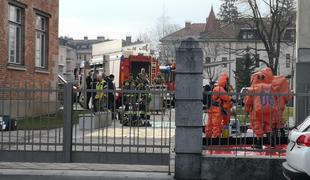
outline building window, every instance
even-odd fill
[[[241,32],[241,39],[244,40],[252,40],[256,39],[256,37],[257,33],[255,29],[242,29]]]
[[[210,57],[206,57],[206,61],[205,59],[206,64],[212,63],[211,62],[211,58]]]
[[[222,65],[224,66],[222,67],[226,68],[227,67],[227,63],[224,62],[227,62],[227,57],[223,57],[222,60],[222,62],[226,63]]]
[[[286,68],[290,68],[291,64],[291,59],[290,54],[286,54]]]
[[[64,66],[61,66],[60,64],[59,69],[59,74],[64,74]]]
[[[9,12],[8,10],[9,15],[8,19],[9,23],[9,45],[8,49],[9,51],[9,55],[8,62],[11,64],[17,64],[21,65],[23,64],[22,59],[22,47],[23,43],[22,37],[24,20],[23,17],[23,9],[20,8],[13,5],[9,4]]]
[[[294,41],[296,38],[296,29],[294,28],[288,28],[284,34],[284,35],[283,39],[287,41]]]
[[[258,67],[256,68],[260,67],[260,54],[256,54],[255,57],[255,67]]]
[[[47,27],[48,21],[47,23],[47,18],[43,16],[37,14],[36,17],[36,61],[35,63],[36,67],[41,68],[47,69],[47,29],[48,25]]]

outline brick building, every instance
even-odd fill
[[[30,86],[30,82],[36,82],[36,86],[46,86],[56,87],[57,77],[57,67],[56,63],[58,58],[58,24],[59,4],[59,0],[0,0],[0,10],[1,14],[0,19],[0,87],[20,86],[25,87],[25,84]]]
[[[0,0],[0,13],[1,11],[0,21],[0,88],[7,87],[11,89],[9,92],[1,92],[0,97],[0,108],[1,110],[0,115],[9,115],[15,118],[22,117],[26,115],[39,115],[56,112],[56,93],[38,92],[22,92],[16,91],[11,88],[56,88],[57,84],[57,65],[59,44],[58,43],[58,32],[59,0]]]

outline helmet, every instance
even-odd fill
[[[260,72],[265,76],[263,82],[264,83],[268,83],[268,84],[272,83],[273,79],[273,73],[271,69],[272,68],[267,67],[265,68],[263,68]]]
[[[229,80],[229,78],[227,74],[226,73],[222,73],[224,74],[221,74],[219,78],[218,85],[225,88]]]

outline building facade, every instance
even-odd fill
[[[56,112],[57,108],[56,93],[52,93],[32,91],[28,93],[17,93],[11,88],[29,88],[42,89],[50,88],[55,89],[57,85],[57,75],[58,73],[57,66],[59,46],[58,41],[58,28],[59,0],[0,0],[0,13],[1,11],[0,21],[0,87],[10,88],[13,92],[3,93],[0,94],[1,103],[0,108],[1,110],[0,115],[9,115],[14,118],[24,117],[25,115],[32,116],[51,114]]]
[[[29,82],[36,83],[36,86],[50,86],[55,87],[57,80],[57,69],[56,64],[58,57],[58,22],[59,0],[47,0],[43,1],[39,0],[0,0],[0,9],[1,13],[0,22],[0,87],[20,86],[25,87]]]
[[[175,59],[175,49],[179,46],[181,41],[190,37],[191,37],[199,41],[204,54],[204,62],[205,66],[204,71],[204,78],[209,81],[216,80],[222,72],[227,72],[230,77],[231,84],[235,86],[236,84],[236,80],[234,76],[234,72],[238,71],[237,65],[247,53],[251,54],[262,61],[256,64],[256,70],[260,69],[266,66],[263,62],[264,61],[268,62],[268,56],[263,43],[257,38],[255,29],[249,27],[248,23],[237,22],[230,24],[226,24],[217,19],[212,8],[206,23],[194,23],[186,22],[184,28],[161,39],[162,52],[168,60],[173,62]],[[288,27],[281,43],[281,50],[278,69],[278,74],[286,76],[294,76],[295,62],[295,55],[296,57],[294,36],[295,32],[295,27]],[[293,85],[292,79],[290,84]]]
[[[68,43],[75,47],[77,55],[77,60],[80,62],[84,61],[88,61],[89,62],[92,58],[92,48],[94,44],[99,43],[106,41],[105,37],[101,36],[98,36],[97,39],[90,39],[86,36],[85,35],[84,39],[79,39],[73,40],[75,39],[69,39]]]
[[[62,76],[65,80],[69,82],[73,82],[75,79],[75,70],[78,69],[79,69],[80,65],[81,62],[77,60],[77,54],[75,49],[69,46],[65,45],[60,45],[59,47],[59,51],[58,70],[58,74]]]

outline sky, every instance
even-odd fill
[[[177,24],[183,28],[185,21],[190,21],[193,23],[204,23],[210,11],[212,4],[216,13],[219,11],[220,4],[220,0],[60,0],[59,35],[62,36],[68,36],[77,39],[81,39],[85,36],[91,38],[95,38],[98,36],[104,36],[110,39],[124,39],[126,35],[135,37],[141,33],[147,32],[154,28],[159,17],[160,17],[164,14],[169,17],[170,23]]]

